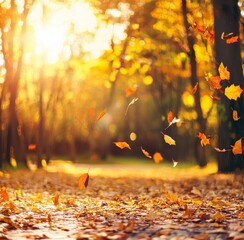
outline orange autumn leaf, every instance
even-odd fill
[[[242,138],[238,140],[237,140],[234,145],[233,147],[232,145],[232,151],[234,155],[242,154]]]
[[[163,162],[163,158],[161,154],[162,153],[157,152],[156,151],[153,155],[154,162],[157,164],[159,164],[162,160]]]
[[[89,180],[89,174],[87,173],[82,174],[79,178],[78,183],[78,185],[81,190],[85,188],[87,188]]]
[[[37,148],[36,144],[29,144],[28,146],[28,150],[30,150],[31,151],[36,149]]]
[[[195,94],[198,88],[199,83],[197,82],[193,88],[192,90],[192,94]]]
[[[226,216],[219,211],[212,216],[212,220],[216,222],[221,223],[226,219]]]
[[[172,145],[176,145],[176,143],[174,139],[167,135],[163,133],[162,133],[164,136],[164,140],[167,144]]]
[[[58,206],[59,204],[59,194],[56,194],[53,198],[52,196],[52,200],[55,206]]]
[[[211,89],[221,89],[222,87],[220,84],[221,80],[220,76],[216,75],[218,76],[212,76],[207,79],[209,80],[207,80],[209,85]]]
[[[178,193],[177,192],[175,193],[170,193],[166,192],[164,195],[167,200],[168,201],[174,203],[178,203]]]
[[[167,116],[168,123],[169,123],[174,119],[174,115],[172,111],[170,111]]]
[[[227,70],[227,66],[226,68],[222,62],[221,63],[219,66],[218,71],[220,75],[221,80],[230,80],[230,72]]]
[[[212,29],[207,29],[206,34],[205,32],[205,36],[210,42],[211,43],[213,44],[214,42],[214,30]]]
[[[150,156],[150,155],[146,150],[141,147],[141,150],[144,155],[149,158],[152,158],[152,156]]]
[[[200,144],[201,142],[201,146],[205,146],[209,144],[210,144],[210,139],[203,133],[199,132],[198,134],[198,138],[201,139]]]
[[[232,36],[231,38],[227,38],[226,41],[227,44],[231,44],[237,42],[238,42],[238,40],[239,36]]]
[[[231,100],[231,99],[236,100],[237,100],[237,97],[238,99],[243,91],[244,90],[240,88],[240,85],[235,86],[234,84],[230,85],[232,86],[226,87],[224,92],[225,96]]]
[[[195,22],[194,21],[193,28],[195,28],[200,34],[204,34],[206,27],[204,25],[200,25]]]
[[[229,33],[225,35],[224,31],[221,35],[221,39],[225,41],[226,41],[227,44],[232,44],[230,43],[238,42],[238,40],[239,36],[232,36],[233,34],[233,32]]]
[[[113,142],[116,146],[122,149],[127,148],[131,150],[131,149],[130,145],[126,142]]]
[[[9,197],[7,191],[5,187],[4,187],[0,189],[0,202],[2,202],[9,201]]]
[[[135,93],[137,91],[137,87],[135,86],[131,86],[127,88],[126,91],[126,97],[128,97]]]
[[[100,120],[106,113],[106,110],[104,110],[100,112],[96,118],[96,122]]]
[[[232,115],[234,121],[238,121],[240,118],[239,119],[237,110],[233,110]]]
[[[195,22],[194,21],[193,28],[195,29],[212,43],[214,42],[214,33],[213,29],[208,28],[208,26],[200,25]]]

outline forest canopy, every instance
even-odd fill
[[[218,159],[220,171],[232,171],[238,168],[243,168],[244,105],[243,88],[243,71],[242,66],[243,44],[244,4],[241,0],[228,3],[224,1],[167,1],[150,0],[136,1],[95,1],[79,1],[71,0],[63,1],[1,0],[0,5],[0,138],[1,169],[5,164],[18,165],[28,165],[28,161],[35,162],[40,168],[55,156],[62,155],[76,161],[81,156],[94,160],[105,159],[110,155],[137,156],[144,158],[153,158],[157,164],[163,160],[176,162],[193,160],[202,167],[210,161]],[[226,159],[223,164],[222,158]]]

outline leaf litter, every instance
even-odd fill
[[[244,216],[243,191],[244,181],[243,175],[231,175],[215,174],[201,177],[201,172],[192,177],[186,178],[178,174],[168,176],[156,177],[152,174],[148,178],[134,175],[114,177],[98,176],[90,176],[89,185],[86,174],[79,176],[61,173],[52,173],[42,170],[37,170],[36,172],[20,171],[9,174],[4,174],[0,178],[0,239],[156,239],[239,239],[243,236],[244,226],[243,220]],[[78,185],[82,182],[86,187],[80,189]]]

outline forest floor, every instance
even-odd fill
[[[215,174],[208,170],[177,168],[168,168],[160,165],[122,165],[102,165],[92,166],[69,163],[65,164],[58,163],[48,166],[46,170],[2,172],[0,178],[0,239],[20,240],[25,239],[71,239],[84,240],[88,239],[103,240],[109,239],[113,240],[126,239],[188,239],[206,240],[211,239],[244,239],[244,181],[243,174]],[[78,185],[80,175],[89,171],[90,176],[87,188],[80,189]]]

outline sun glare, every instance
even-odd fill
[[[110,48],[111,41],[112,37],[115,42],[120,41],[126,37],[125,30],[125,24],[120,24],[116,23],[112,24],[101,23],[95,15],[92,7],[87,3],[81,1],[72,3],[70,6],[60,3],[56,3],[50,2],[45,6],[39,2],[35,6],[29,18],[30,23],[33,27],[36,45],[35,50],[36,54],[45,56],[47,62],[51,64],[56,62],[61,58],[69,59],[72,53],[78,57],[83,51],[89,54],[91,60],[92,59],[100,57],[104,51]],[[122,13],[117,12],[117,15]]]

